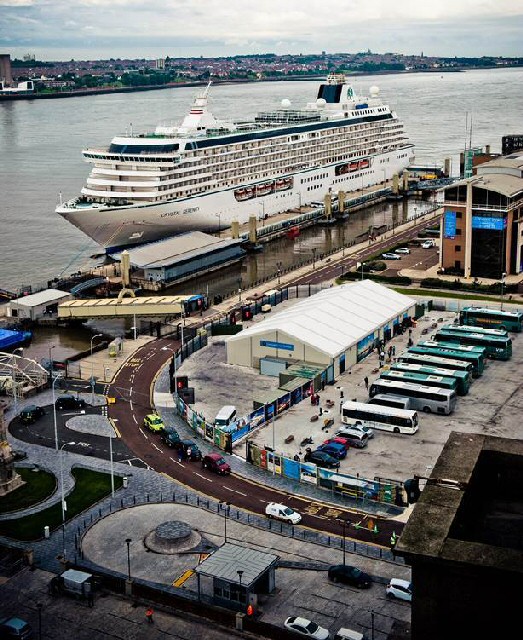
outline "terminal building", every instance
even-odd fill
[[[330,381],[364,358],[381,341],[386,342],[409,325],[416,314],[416,301],[370,280],[362,280],[336,287],[332,287],[297,303],[289,309],[268,316],[227,340],[227,363],[264,370],[264,360],[280,364],[282,369],[302,361],[329,370],[326,378]]]
[[[507,156],[502,156],[475,167],[475,175],[445,188],[440,260],[440,268],[447,274],[452,275],[502,280],[507,274],[520,274],[523,270],[523,150]]]

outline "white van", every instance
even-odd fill
[[[215,426],[219,427],[228,426],[232,422],[233,422],[236,416],[236,407],[231,405],[227,405],[222,407],[218,413],[215,418]]]

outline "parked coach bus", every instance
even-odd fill
[[[456,390],[459,395],[465,395],[468,393],[470,386],[471,376],[469,372],[423,365],[403,362],[398,362],[391,365],[391,370],[424,375],[448,377],[455,380],[456,384]]]
[[[505,311],[480,307],[466,307],[460,313],[460,324],[469,326],[504,329],[513,332],[521,332],[523,323],[523,312],[515,311]]]
[[[437,331],[434,337],[437,342],[453,343],[465,346],[477,346],[485,348],[485,355],[493,359],[506,360],[510,359],[512,355],[512,340],[508,337],[485,335],[474,333],[472,328],[470,333],[462,333],[458,334],[443,327]]]
[[[476,333],[481,335],[498,337],[502,337],[506,338],[508,335],[507,329],[497,328],[472,327],[466,325],[448,324],[441,327],[443,329],[451,331],[457,334],[457,335],[469,333]]]
[[[397,362],[411,363],[426,366],[465,372],[469,374],[469,381],[471,382],[473,368],[471,363],[465,361],[444,357],[440,357],[433,355],[429,355],[417,353],[412,353],[410,348],[401,353],[396,359]]]
[[[453,412],[457,400],[456,392],[452,390],[426,386],[402,381],[392,380],[387,380],[380,378],[372,383],[369,390],[369,394],[371,398],[378,394],[389,393],[409,397],[411,400],[412,408],[429,413],[431,412],[448,415]]]
[[[448,342],[444,343],[436,341],[429,340],[421,342],[414,346],[408,349],[413,352],[428,355],[434,355],[438,357],[447,357],[451,359],[456,359],[471,363],[473,368],[472,373],[473,377],[478,377],[483,374],[485,363],[485,348],[481,347],[460,345],[456,343]]]
[[[341,419],[343,423],[350,425],[360,424],[371,427],[373,429],[387,431],[398,434],[407,434],[412,435],[418,431],[418,415],[416,411],[400,409],[393,407],[355,402],[351,401],[343,402]]]
[[[401,371],[393,369],[383,371],[380,375],[380,378],[392,380],[400,380],[417,384],[454,390],[457,394],[457,383],[455,379],[451,377],[438,376],[427,374],[423,374],[406,371]]]

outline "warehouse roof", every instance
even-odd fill
[[[199,257],[213,251],[227,247],[241,244],[242,240],[223,239],[198,231],[192,231],[169,238],[146,244],[139,247],[128,249],[131,265],[140,268],[160,268]],[[121,252],[110,253],[113,259],[121,260]]]
[[[364,280],[327,289],[298,303],[289,309],[268,317],[234,336],[229,337],[228,341],[241,340],[247,337],[274,331],[280,331],[333,357],[337,356],[381,326],[390,322],[415,304],[414,300],[393,290],[369,280]]]
[[[11,303],[16,303],[17,305],[21,305],[29,307],[35,307],[44,304],[52,303],[72,295],[69,292],[56,289],[47,289],[36,293],[21,297],[11,301]]]

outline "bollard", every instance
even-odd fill
[[[45,527],[44,525],[44,538],[47,539],[50,537],[50,527],[46,525]]]
[[[128,487],[128,477],[126,476],[124,476],[122,482],[123,483],[122,485],[124,489]]]

